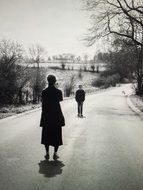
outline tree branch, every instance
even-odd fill
[[[143,23],[134,17],[130,15],[128,11],[122,6],[124,5],[122,5],[120,0],[117,0],[118,4],[119,2],[120,7],[124,13],[126,15],[137,23],[143,27]]]

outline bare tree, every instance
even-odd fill
[[[47,54],[46,53],[45,49],[41,46],[37,44],[38,45],[33,45],[30,49],[29,47],[29,51],[31,59],[32,62],[37,64],[36,75],[35,79],[35,83],[31,86],[33,86],[33,101],[34,103],[39,102],[40,98],[40,92],[41,94],[40,89],[41,89],[40,84],[41,84],[40,77],[41,79],[40,74],[40,62],[45,58],[43,57]]]
[[[30,49],[29,47],[29,51],[31,59],[32,62],[37,64],[37,68],[39,68],[40,61],[41,62],[44,58],[44,57],[46,54],[46,52],[44,48],[38,44],[35,45],[33,45]]]
[[[90,67],[92,72],[95,72],[95,67],[94,62],[93,64],[92,62]]]
[[[21,62],[21,61],[23,54],[24,51],[22,45],[16,42],[12,42],[14,41],[4,39],[0,41],[0,95],[1,99],[0,101],[2,104],[5,103],[13,103],[14,97],[16,94],[18,90],[18,85],[17,81],[21,73],[19,72],[18,67],[19,69],[19,64],[17,63]]]
[[[58,59],[61,63],[61,69],[64,70],[65,70],[66,64],[68,60],[67,55],[65,54],[61,54],[63,55],[59,55],[58,58]]]
[[[119,36],[125,42],[131,42],[131,45],[136,45],[140,51],[138,65],[138,75],[137,79],[138,85],[138,90],[141,91],[142,81],[143,73],[142,73],[143,51],[143,1],[141,0],[135,0],[137,1],[131,0],[83,0],[85,6],[87,10],[91,12],[92,25],[89,30],[89,34],[86,37],[89,46],[94,44],[96,40],[103,37],[107,37],[111,39],[110,37]]]
[[[22,59],[23,51],[24,51],[21,44],[20,44],[16,42],[14,42],[10,40],[8,40],[4,39],[0,41],[0,56],[1,62],[6,63],[8,66],[8,62],[10,65],[15,63],[19,60]]]
[[[70,81],[66,81],[64,88],[64,93],[66,97],[69,97],[72,93],[73,88],[74,89],[75,82],[76,78],[75,80],[75,75],[72,75],[69,80]]]
[[[131,0],[82,0],[85,2],[85,6],[87,10],[91,12],[91,18],[93,22],[91,23],[93,24],[89,30],[89,34],[90,34],[86,39],[88,40],[89,44],[90,45],[94,44],[96,39],[107,36],[116,35],[120,36],[124,39],[128,38],[135,42],[137,44],[141,46],[143,46],[142,38],[143,28],[143,1],[141,0],[135,0],[137,1]]]

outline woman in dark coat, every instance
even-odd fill
[[[43,144],[45,145],[46,153],[45,158],[48,159],[49,159],[49,146],[53,146],[54,147],[54,151],[53,158],[56,159],[60,157],[57,154],[57,153],[59,146],[63,144],[62,139],[62,126],[66,125],[65,124],[65,122],[63,114],[61,108],[60,103],[63,99],[62,95],[62,91],[58,89],[55,87],[56,77],[53,75],[49,75],[47,78],[47,79],[49,86],[45,89],[42,92],[42,112],[40,126],[42,127],[42,131],[41,144]]]

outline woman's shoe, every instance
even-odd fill
[[[60,157],[56,154],[58,153],[54,153],[53,155],[53,159],[56,160]]]
[[[45,158],[47,161],[50,157],[49,153],[48,152],[45,156]]]

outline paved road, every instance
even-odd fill
[[[62,103],[63,110],[66,120],[66,125],[63,129],[64,146],[61,147],[59,152],[60,156],[59,161],[53,161],[52,157],[48,162],[44,160],[45,149],[40,143],[41,128],[39,126],[40,111],[25,115],[14,119],[4,120],[0,122],[0,189],[3,190],[84,190],[143,190],[143,121],[128,108],[125,95],[122,93],[123,87],[119,87],[99,94],[87,96],[84,106],[84,110],[85,118],[80,118],[76,117],[76,104],[74,100],[67,100]],[[51,148],[51,155],[53,151]],[[127,88],[125,85],[125,91]]]

